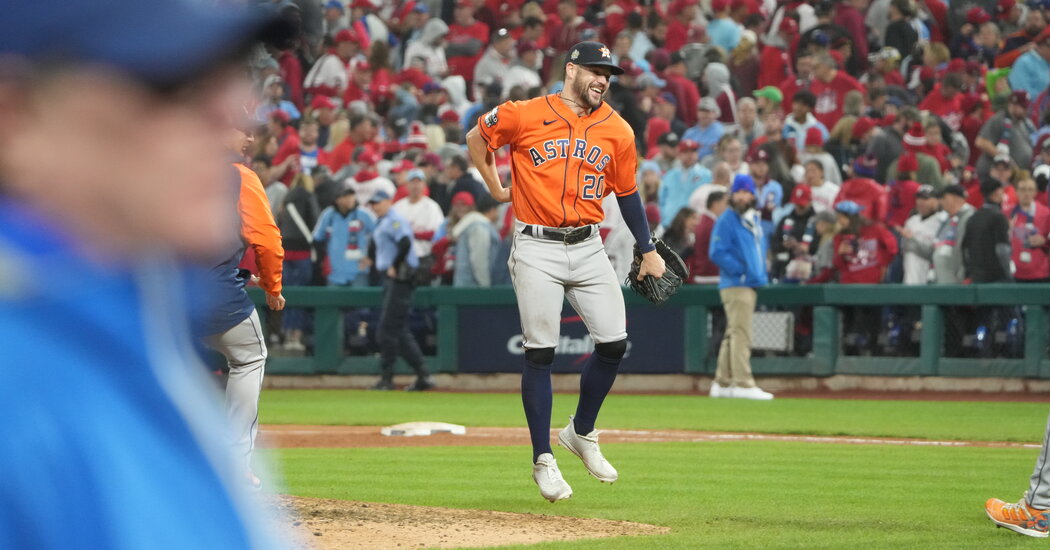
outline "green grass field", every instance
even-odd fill
[[[558,447],[554,452],[575,493],[572,499],[552,505],[541,499],[531,479],[527,447],[442,447],[383,449],[289,449],[269,452],[292,495],[640,521],[671,527],[670,535],[542,544],[528,548],[670,549],[675,548],[1022,548],[1042,542],[995,528],[984,516],[982,505],[986,497],[1020,498],[1037,455],[1036,449],[815,444],[767,442],[604,444],[603,450],[620,472],[620,481],[610,487],[590,478],[576,458]],[[598,428],[688,429],[803,434],[837,434],[967,440],[1039,442],[1048,412],[1045,404],[780,399],[763,403],[684,396],[612,395],[603,409]],[[517,394],[409,394],[348,391],[266,391],[262,403],[263,423],[383,425],[413,420],[440,420],[474,426],[519,426],[525,424]],[[575,407],[574,395],[555,395],[554,425],[561,426]]]

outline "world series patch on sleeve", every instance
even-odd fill
[[[662,257],[666,265],[666,270],[663,276],[658,278],[651,275],[647,275],[639,281],[638,276],[642,260],[642,255],[639,248],[635,245],[633,261],[625,283],[638,293],[654,304],[659,305],[663,303],[676,293],[688,276],[688,269],[680,256],[660,239],[653,239],[653,243],[656,248],[656,252]]]

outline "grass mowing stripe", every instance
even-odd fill
[[[1016,548],[1036,542],[994,527],[984,516],[982,505],[986,497],[1020,498],[1037,452],[1030,449],[948,448],[832,445],[772,442],[712,443],[609,444],[602,447],[622,475],[616,485],[603,485],[588,476],[579,461],[561,449],[555,451],[564,475],[574,488],[574,498],[552,505],[541,499],[531,479],[526,447],[440,447],[388,449],[290,449],[269,452],[284,472],[289,492],[303,496],[630,520],[670,526],[672,534],[648,537],[544,544],[527,548],[580,549],[767,548]]]
[[[1036,403],[885,401],[817,399],[779,399],[769,402],[712,399],[698,396],[668,395],[614,395],[608,397],[598,422],[599,428],[641,429],[680,429],[795,434],[839,435],[992,441],[1038,442],[1043,437],[1048,405]],[[468,426],[523,426],[525,422],[519,395],[511,394],[369,392],[349,390],[269,390],[262,393],[261,422],[270,424],[389,425],[407,421],[428,420],[451,422]],[[568,415],[574,412],[577,397],[572,394],[555,394],[553,427],[568,423]]]

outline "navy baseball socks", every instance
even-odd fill
[[[605,458],[601,452],[598,439],[600,433],[594,430],[594,425],[598,412],[616,377],[620,359],[605,356],[597,350],[585,362],[581,376],[580,396],[576,415],[570,418],[569,424],[558,434],[558,440],[561,445],[581,459],[585,467],[591,475],[602,482],[613,483],[618,479],[618,472]]]
[[[539,488],[541,496],[552,503],[572,496],[572,490],[561,474],[550,445],[550,431],[552,400],[552,389],[550,369],[550,361],[553,357],[553,349],[532,352],[533,358],[539,358],[542,362],[526,361],[522,376],[521,394],[533,448],[533,479]]]
[[[596,351],[588,357],[583,366],[580,381],[580,392],[578,404],[574,420],[574,430],[579,435],[586,435],[593,431],[597,416],[606,396],[612,388],[617,375],[620,358],[607,358]]]
[[[529,430],[533,451],[534,464],[542,453],[552,453],[550,442],[550,435],[552,400],[552,389],[550,365],[543,365],[526,360],[522,375],[521,388],[522,400]]]

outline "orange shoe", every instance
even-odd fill
[[[1018,503],[1007,503],[999,499],[992,498],[985,502],[985,510],[988,516],[997,526],[1006,528],[1024,535],[1041,538],[1048,538],[1048,527],[1050,527],[1050,510],[1041,510],[1030,507],[1024,497]]]

